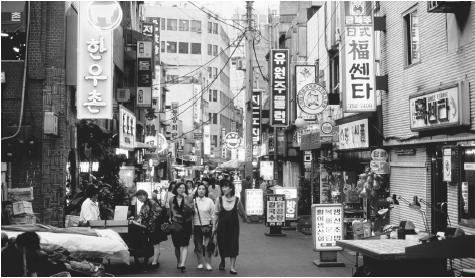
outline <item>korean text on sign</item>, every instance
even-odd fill
[[[272,108],[271,123],[274,126],[285,127],[289,125],[288,105],[289,99],[289,60],[289,51],[282,49],[276,49],[271,51],[272,61],[272,85],[271,108]]]
[[[312,215],[313,219],[314,239],[314,248],[318,250],[319,249],[331,248],[336,246],[336,241],[343,239],[342,235],[343,235],[342,227],[343,217],[343,209],[341,204],[322,204],[318,205],[313,205],[312,209],[313,211]]]

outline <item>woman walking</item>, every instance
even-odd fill
[[[209,198],[211,198],[216,204],[216,200],[222,195],[221,192],[221,188],[217,183],[216,179],[212,179],[209,181],[210,185],[208,186]]]
[[[173,190],[174,197],[170,201],[171,217],[171,221],[179,224],[182,228],[178,231],[171,231],[172,239],[173,243],[175,247],[175,255],[177,259],[177,269],[180,269],[183,273],[185,270],[185,265],[188,253],[188,247],[192,231],[193,209],[193,205],[188,199],[187,189],[185,184],[180,182],[175,187]]]
[[[139,201],[143,203],[136,221],[145,226],[150,234],[150,242],[153,246],[154,252],[152,262],[151,264],[152,268],[158,268],[159,264],[158,260],[160,255],[160,242],[167,240],[167,236],[161,229],[161,225],[163,224],[163,220],[162,214],[166,213],[159,205],[158,203],[153,200],[148,198],[148,193],[143,190],[137,190],[136,196]]]
[[[217,219],[213,233],[216,229],[218,242],[218,247],[221,258],[221,262],[219,265],[219,270],[224,270],[225,266],[225,258],[229,256],[231,265],[230,269],[230,273],[236,275],[237,273],[235,266],[237,257],[239,252],[239,223],[238,214],[245,218],[244,210],[240,202],[239,198],[235,196],[235,188],[234,184],[226,180],[222,185],[223,194],[216,203],[216,208],[215,208]]]
[[[212,227],[214,227],[214,202],[208,197],[208,188],[204,184],[198,183],[197,189],[194,200],[194,207],[195,211],[193,223],[194,225],[194,232],[193,236],[195,248],[194,251],[197,257],[198,263],[197,269],[203,269],[205,264],[206,270],[210,271],[212,270],[211,259],[212,252],[210,243],[212,242]]]

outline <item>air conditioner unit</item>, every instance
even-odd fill
[[[466,8],[470,6],[470,2],[468,1],[428,1],[427,4],[427,11],[430,13],[454,13],[458,10],[461,10]]]
[[[130,89],[126,88],[121,88],[117,89],[117,98],[116,96],[117,102],[129,102],[130,98]]]
[[[55,112],[45,112],[44,119],[44,134],[53,135],[58,135],[58,117],[53,113]]]

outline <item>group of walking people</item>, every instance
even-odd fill
[[[139,213],[135,219],[149,231],[150,242],[153,246],[154,253],[151,265],[153,267],[159,267],[160,243],[167,240],[167,235],[170,234],[174,245],[178,271],[185,272],[189,244],[192,236],[194,244],[194,252],[198,262],[197,269],[212,271],[212,257],[218,253],[220,257],[219,270],[225,270],[225,257],[230,259],[230,274],[237,274],[236,265],[236,259],[239,253],[239,215],[246,219],[243,207],[239,198],[236,194],[234,183],[226,179],[217,180],[205,178],[199,180],[183,182],[171,181],[163,202],[155,195],[149,199],[146,191],[140,190],[136,192],[137,199],[143,203]]]

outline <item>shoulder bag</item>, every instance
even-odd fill
[[[197,205],[196,198],[194,201],[196,208],[200,224],[200,229],[203,235],[207,237],[211,237],[212,229],[212,225],[208,225],[204,226],[203,227],[200,215],[198,206]]]

